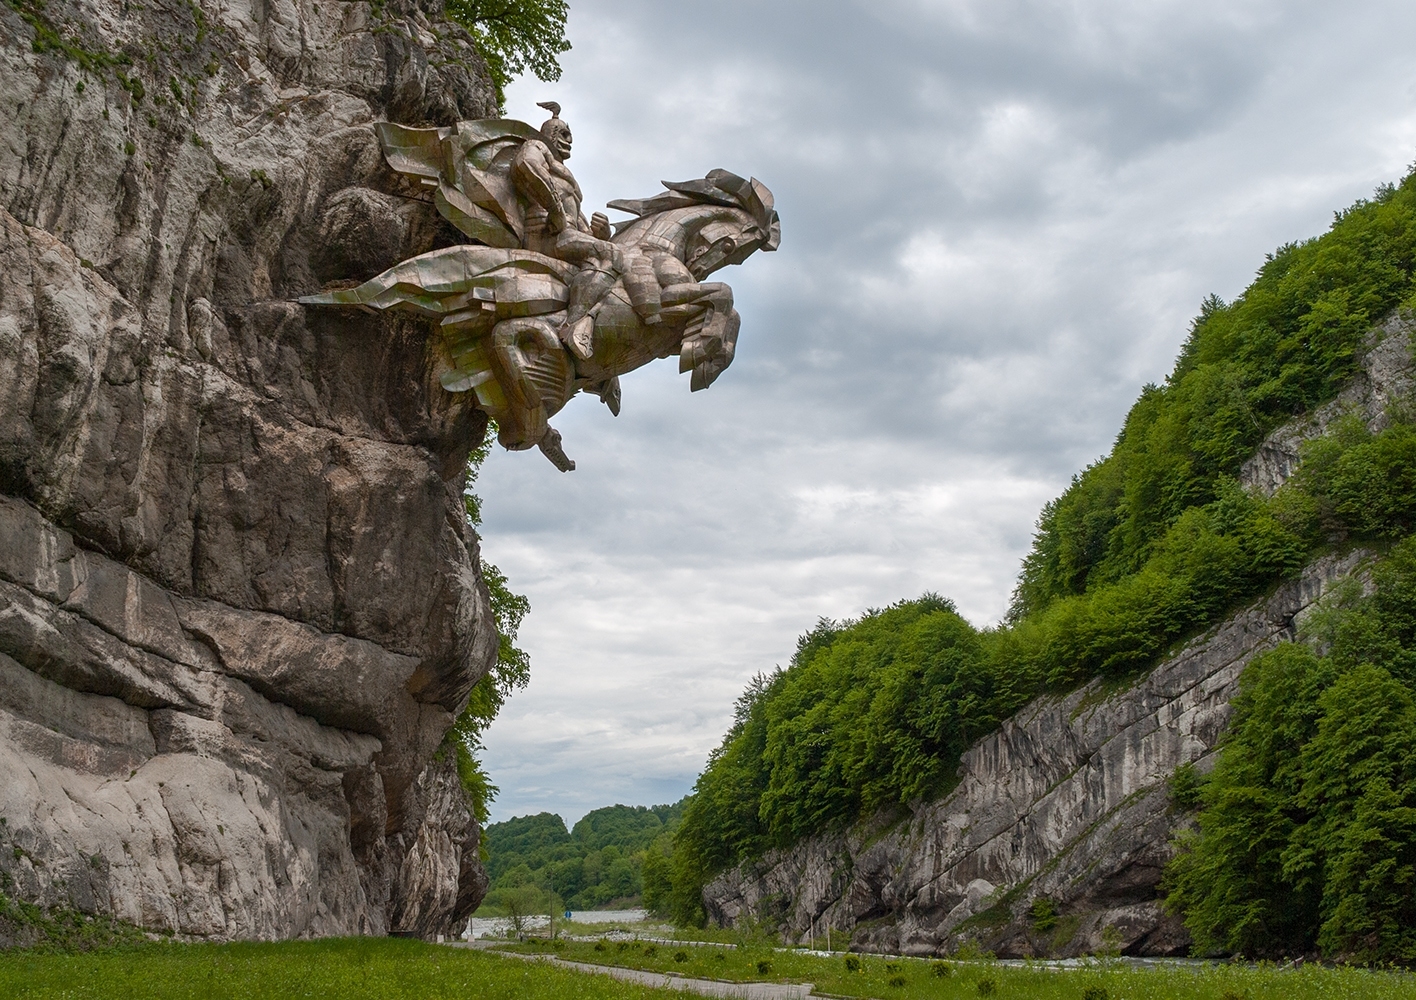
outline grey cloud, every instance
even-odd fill
[[[1204,294],[1236,295],[1274,245],[1321,231],[1335,209],[1400,174],[1416,146],[1416,99],[1408,54],[1391,40],[1412,37],[1416,13],[1400,3],[1320,4],[998,0],[666,4],[663,0],[575,0],[563,81],[514,83],[509,113],[539,123],[535,100],[556,98],[577,132],[573,166],[593,207],[721,166],[758,176],[774,189],[783,221],[783,248],[726,271],[744,320],[736,362],[708,392],[693,394],[668,361],[624,379],[624,413],[616,420],[594,399],[576,399],[556,421],[579,470],[563,477],[536,454],[494,454],[484,471],[485,550],[534,604],[523,634],[534,678],[490,730],[487,765],[501,789],[496,818],[550,807],[572,819],[602,803],[664,801],[684,792],[729,721],[732,700],[753,672],[788,660],[796,637],[820,616],[845,617],[932,589],[951,597],[979,625],[1001,616],[1040,506],[1108,447],[1142,383],[1163,378]]]

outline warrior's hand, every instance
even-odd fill
[[[613,238],[613,234],[608,217],[604,213],[596,212],[591,216],[591,234],[598,239],[609,241]]]

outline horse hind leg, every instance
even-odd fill
[[[545,433],[538,442],[538,447],[559,471],[564,472],[575,471],[576,463],[565,455],[562,445],[562,437],[556,429],[548,425]]]

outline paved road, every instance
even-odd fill
[[[813,997],[812,984],[736,983],[668,975],[638,970],[573,962],[550,956],[498,951],[497,954],[529,961],[543,961],[582,972],[608,975],[615,978],[648,986],[690,992],[709,997],[736,998],[743,1000],[806,1000]],[[467,943],[452,943],[453,947],[485,947],[479,942]]]

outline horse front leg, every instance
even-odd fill
[[[666,315],[691,313],[680,348],[680,372],[692,372],[690,388],[695,391],[708,387],[732,361],[740,323],[739,314],[734,310],[731,288],[724,283],[711,282],[674,285],[663,290],[664,311]]]

